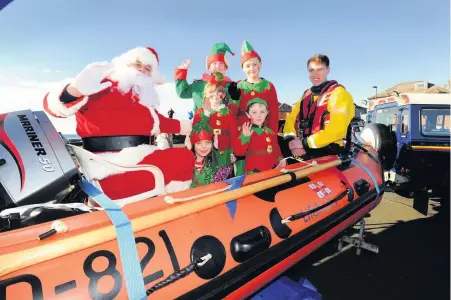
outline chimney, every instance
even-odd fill
[[[418,90],[426,90],[428,87],[428,82],[426,81],[420,81],[415,83],[415,88],[416,92]]]

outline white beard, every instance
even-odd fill
[[[134,93],[132,94],[139,96],[140,102],[142,104],[150,107],[154,109],[158,109],[160,103],[158,94],[155,88],[155,80],[153,77],[145,75],[132,67],[116,64],[113,73],[108,77],[112,80],[118,83],[117,87],[121,93],[125,94],[131,91]]]

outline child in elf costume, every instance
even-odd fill
[[[240,131],[243,124],[249,121],[246,111],[250,100],[257,98],[263,99],[267,104],[269,109],[269,113],[264,125],[276,133],[278,132],[279,110],[279,104],[276,90],[273,84],[267,80],[260,77],[260,72],[262,64],[260,55],[255,51],[249,42],[245,40],[242,45],[240,63],[241,61],[241,67],[247,78],[230,85],[229,92],[232,96],[232,98],[229,103],[229,106],[235,114],[237,121],[238,131]],[[238,160],[235,164],[235,175],[242,175],[245,168],[244,163],[245,163],[242,157],[238,157]],[[237,90],[240,96],[236,98]]]
[[[242,69],[247,77],[245,80],[238,81],[236,85],[240,92],[240,96],[239,100],[231,100],[229,106],[237,117],[237,124],[240,132],[242,124],[250,121],[246,113],[249,101],[255,98],[263,99],[267,103],[269,110],[269,114],[265,122],[265,126],[270,128],[274,132],[278,132],[279,110],[279,104],[276,90],[273,84],[265,79],[260,77],[260,72],[262,64],[260,56],[253,48],[248,41],[244,41],[242,47],[240,60]],[[235,88],[233,84],[230,89],[231,91]]]
[[[248,174],[258,171],[264,171],[269,170],[275,167],[286,166],[286,161],[281,159],[283,158],[278,144],[277,135],[273,130],[264,125],[266,119],[269,113],[268,108],[268,104],[263,99],[255,98],[248,102],[246,112],[247,117],[250,119],[250,122],[245,122],[242,126],[242,133],[236,141],[234,150],[236,155],[245,156],[245,173]]]
[[[220,167],[215,164],[215,153],[213,150],[213,130],[206,122],[200,121],[194,125],[191,135],[192,150],[195,156],[195,165],[191,188],[201,186],[215,182],[223,181],[229,177],[231,169],[226,166]]]
[[[205,86],[212,76],[211,74],[215,72],[223,73],[227,88],[232,81],[231,79],[225,76],[227,70],[229,65],[227,58],[225,55],[227,51],[233,55],[234,54],[226,43],[215,43],[212,48],[210,54],[207,58],[206,67],[210,74],[203,73],[202,79],[195,80],[190,84],[188,83],[187,78],[188,69],[190,65],[190,60],[185,60],[179,67],[175,69],[175,83],[177,95],[183,99],[193,99],[193,112],[197,111],[198,108],[202,107],[203,97],[203,93]],[[234,89],[235,94],[238,92]]]
[[[198,108],[194,116],[193,124],[203,121],[207,122],[213,130],[215,154],[217,161],[217,165],[220,167],[225,166],[229,167],[235,160],[233,153],[232,141],[236,140],[238,133],[235,117],[231,110],[223,103],[227,95],[225,88],[227,83],[224,79],[223,73],[215,72],[209,80],[204,89],[204,100],[201,108]]]

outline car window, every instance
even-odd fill
[[[421,109],[421,131],[423,135],[428,136],[450,136],[450,109],[441,108],[437,109]]]
[[[401,133],[404,137],[405,136],[408,134],[409,130],[409,110],[405,109],[402,111],[401,120]]]
[[[397,123],[397,110],[398,110],[396,106],[393,107],[383,108],[376,109],[376,118],[375,122],[389,126],[390,125],[396,125]],[[393,126],[392,130],[396,132],[396,126]]]

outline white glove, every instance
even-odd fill
[[[188,135],[186,135],[185,141],[184,143],[187,149],[188,148],[190,150],[192,149],[192,145],[190,140],[190,136]]]
[[[156,142],[158,149],[162,150],[170,148],[169,142],[169,138],[168,134],[164,133],[160,134],[159,134],[156,139]]]
[[[104,62],[97,62],[88,65],[76,76],[75,80],[72,84],[72,86],[85,96],[88,96],[99,92],[110,87],[112,84],[111,82],[107,82],[101,83],[102,80],[107,77],[113,72],[114,68],[112,63]]]

